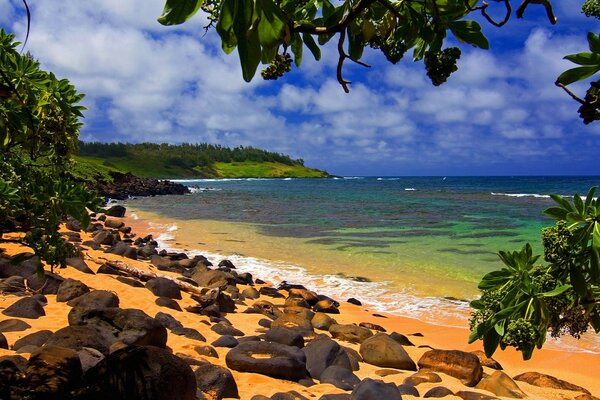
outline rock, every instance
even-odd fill
[[[146,283],[145,287],[151,291],[155,295],[161,297],[167,297],[173,299],[182,299],[181,292],[179,286],[175,282],[170,279],[161,277],[157,278],[151,279]]]
[[[63,281],[59,287],[57,293],[56,302],[67,302],[75,298],[90,292],[89,287],[82,282],[77,280],[72,279],[68,279]]]
[[[17,293],[25,291],[25,279],[21,276],[15,275],[0,281],[0,293]]]
[[[77,351],[77,354],[79,358],[81,363],[82,369],[84,373],[95,366],[101,361],[105,358],[103,354],[97,350],[92,348],[85,347]]]
[[[235,285],[235,277],[230,273],[225,272],[218,270],[210,270],[206,272],[200,272],[195,274],[191,277],[200,287],[217,288],[223,286],[231,285]]]
[[[469,391],[459,391],[453,394],[458,397],[459,397],[464,400],[499,400],[498,398],[491,396],[486,395],[481,393]]]
[[[85,240],[87,241],[83,241],[82,245],[85,246],[86,246],[93,250],[100,250],[101,248],[100,244],[99,244],[93,240]]]
[[[135,309],[106,308],[102,309],[83,309],[76,307],[71,310],[68,316],[69,324],[73,326],[82,325],[91,325],[111,336],[114,337],[115,341],[120,341],[127,345],[150,346],[165,348],[167,339],[167,332],[164,326],[160,322],[149,316],[141,310]]]
[[[379,325],[371,323],[366,322],[363,322],[359,323],[359,326],[362,327],[380,332],[387,332],[386,329]]]
[[[308,400],[308,398],[302,395],[296,391],[290,391],[288,392],[278,392],[272,395],[270,399],[273,400]]]
[[[191,368],[182,360],[167,350],[151,346],[129,346],[112,353],[86,373],[86,380],[89,385],[92,399],[141,399],[164,400],[194,400],[196,396],[196,378]]]
[[[398,385],[398,389],[401,395],[408,395],[416,397],[420,397],[419,391],[414,386],[407,384],[400,384],[402,385]]]
[[[113,292],[105,290],[95,290],[78,297],[71,300],[67,302],[67,305],[74,307],[78,307],[88,309],[97,309],[115,307],[119,307],[119,299],[117,295]]]
[[[31,297],[37,301],[44,307],[48,304],[48,300],[47,299],[43,294],[37,293]]]
[[[60,329],[50,336],[46,342],[46,346],[51,345],[67,348],[76,351],[86,347],[93,348],[104,354],[108,354],[110,346],[116,340],[104,331],[92,326],[67,326],[67,327]]]
[[[82,258],[78,257],[70,257],[72,258],[67,258],[66,261],[67,265],[76,269],[81,272],[88,274],[92,274],[93,275],[94,273],[85,262]]]
[[[513,377],[514,380],[521,381],[525,382],[532,385],[547,388],[567,390],[586,393],[587,394],[591,394],[587,389],[549,375],[547,375],[535,372],[526,372]]]
[[[482,365],[482,366],[497,370],[501,370],[504,368],[497,361],[492,358],[490,358],[486,356],[484,351],[478,350],[470,352],[474,354],[479,358],[479,359]]]
[[[249,288],[245,288],[241,293],[241,294],[244,298],[251,299],[256,299],[260,297],[260,293],[253,287],[247,287]]]
[[[266,333],[265,338],[266,341],[276,342],[290,346],[294,346],[300,348],[304,348],[304,339],[302,335],[298,332],[292,329],[281,327],[270,328]]]
[[[360,346],[359,351],[365,362],[381,367],[394,368],[398,369],[416,371],[416,365],[402,346],[387,335],[383,333],[378,333],[376,335],[364,340]]]
[[[296,347],[281,344],[272,342],[262,342],[249,341],[240,344],[228,352],[226,356],[226,363],[228,367],[237,371],[257,373],[277,378],[295,381],[306,377],[306,358],[303,352]]]
[[[349,298],[347,301],[348,303],[359,306],[362,306],[362,301],[361,303],[358,299],[354,298]]]
[[[265,328],[271,328],[272,324],[272,321],[268,319],[264,318],[263,318],[258,321],[258,325]]]
[[[285,301],[284,306],[287,307],[295,307],[310,308],[309,304],[303,299],[299,297],[288,297]]]
[[[321,373],[328,367],[334,365],[342,367],[352,371],[352,367],[348,355],[337,342],[327,337],[323,337],[314,340],[307,344],[302,350],[306,358],[306,368],[312,378],[320,379]]]
[[[361,343],[369,337],[373,336],[373,333],[369,329],[350,324],[344,325],[336,324],[332,324],[329,329],[330,334],[335,338],[353,343]]]
[[[229,260],[227,259],[223,259],[225,260],[220,261],[218,265],[218,267],[223,267],[231,269],[236,269],[235,265]]]
[[[108,264],[105,263],[101,265],[100,266],[97,271],[97,274],[103,274],[119,276],[125,276],[127,275]]]
[[[232,336],[228,335],[224,335],[219,338],[211,343],[212,346],[217,347],[234,348],[239,345],[239,341]]]
[[[18,254],[16,257],[22,256],[25,257],[31,257],[17,264],[13,264],[12,262],[7,259],[0,259],[0,278],[8,278],[12,276],[29,276],[35,274],[37,270],[39,262],[39,257],[35,256],[31,253],[26,252]]]
[[[178,311],[183,311],[178,302],[170,298],[166,297],[159,297],[155,300],[155,304],[159,306],[169,308]]]
[[[364,361],[359,352],[349,347],[341,346],[341,347],[348,356],[350,362],[351,368],[353,371],[357,371],[361,368],[360,367],[359,363]]]
[[[9,349],[8,342],[5,336],[0,331],[0,349]]]
[[[12,347],[12,350],[16,351],[25,346],[31,345],[39,347],[43,346],[48,340],[52,336],[53,332],[49,330],[41,330],[36,332],[32,333],[21,338],[14,343]]]
[[[315,329],[324,330],[328,331],[331,325],[336,324],[338,323],[332,318],[328,315],[324,313],[316,312],[318,313],[315,313],[311,321],[312,325]]]
[[[69,217],[65,225],[66,229],[67,229],[74,232],[80,232],[82,229],[81,224],[76,220],[70,217]]]
[[[20,318],[36,319],[42,316],[46,315],[43,307],[37,300],[32,297],[25,297],[17,301],[7,308],[1,312],[8,316]]]
[[[252,285],[254,283],[252,274],[248,272],[243,272],[245,273],[238,273],[236,276],[236,282],[240,284],[248,285]]]
[[[211,327],[211,330],[221,335],[240,336],[244,336],[245,334],[241,330],[237,329],[231,325],[227,324],[228,323],[219,322]]]
[[[274,321],[272,323],[272,328],[281,327],[312,332],[313,330],[311,321],[300,314],[293,314],[287,313],[280,316]]]
[[[437,386],[428,390],[423,396],[425,398],[440,398],[453,395],[454,394],[452,391],[445,387],[441,386]]]
[[[163,326],[171,330],[178,328],[183,328],[183,325],[179,321],[169,314],[161,312],[158,312],[155,316],[155,320],[156,320]]]
[[[37,273],[31,275],[27,279],[27,284],[30,289],[39,293],[46,295],[50,294],[55,295],[57,292],[60,285],[64,280],[61,276],[47,271],[46,270],[41,278]]]
[[[268,296],[274,298],[285,298],[285,296],[279,292],[279,290],[275,288],[269,287],[261,287],[258,292],[262,295]]]
[[[296,288],[292,288],[288,291],[290,296],[300,297],[304,299],[310,306],[314,306],[319,300],[317,295],[315,292],[305,289]]]
[[[421,358],[418,362],[419,369],[427,369],[438,372],[441,372],[461,380],[464,385],[473,387],[482,379],[483,371],[480,361],[474,354],[456,350],[428,350]]]
[[[382,381],[365,378],[354,389],[351,394],[351,400],[372,400],[376,399],[387,400],[397,400],[401,398],[398,388],[392,383],[386,383]]]
[[[216,350],[216,349],[209,345],[204,345],[200,346],[195,346],[194,349],[199,355],[208,357],[219,358],[218,354]]]
[[[416,386],[422,383],[437,383],[442,382],[441,377],[437,374],[432,372],[424,371],[420,371],[404,379],[403,383],[409,385]]]
[[[14,332],[23,331],[28,329],[32,327],[31,326],[25,322],[19,319],[5,319],[7,320],[0,321],[0,332]]]
[[[120,218],[124,217],[126,212],[126,208],[124,206],[120,205],[113,205],[103,213],[107,216]]]
[[[330,299],[324,299],[319,301],[313,306],[313,310],[316,312],[330,313],[335,314],[339,314],[340,312],[338,308],[339,304],[336,302]]]
[[[119,241],[105,251],[108,253],[119,255],[128,258],[136,260],[137,258],[137,250],[132,247],[127,243],[122,241]]]
[[[197,389],[208,395],[213,399],[218,400],[225,398],[239,398],[237,385],[231,372],[226,368],[206,362],[196,368],[194,372],[196,379]]]
[[[288,306],[283,309],[284,315],[287,314],[291,314],[296,315],[304,319],[305,320],[310,322],[314,316],[314,312],[307,308],[294,306]]]
[[[115,238],[112,233],[106,230],[99,230],[93,233],[93,241],[100,245],[106,245],[111,246],[115,243]]]
[[[343,390],[353,390],[360,382],[360,380],[351,370],[337,366],[333,365],[328,367],[321,373],[320,378],[320,383],[328,383],[334,385],[334,386]]]
[[[31,355],[25,369],[26,382],[26,386],[36,393],[32,397],[38,399],[54,399],[67,398],[72,390],[80,388],[83,381],[83,373],[80,361],[76,352],[70,349],[50,345],[46,345]]]
[[[176,328],[172,330],[172,334],[173,333],[179,336],[183,336],[193,340],[202,341],[206,341],[206,338],[197,330],[193,328],[181,327],[183,328]]]
[[[143,288],[145,285],[138,280],[133,278],[129,278],[124,276],[117,276],[116,279],[120,282],[136,288]]]
[[[390,336],[390,338],[394,340],[403,346],[414,346],[414,344],[404,335],[400,334],[396,332],[392,332],[389,336]]]
[[[3,355],[5,356],[0,356],[0,364],[1,366],[4,361],[9,361],[15,365],[18,371],[24,371],[26,367],[28,360],[24,357],[20,355]],[[2,382],[1,378],[0,382]]]
[[[512,379],[508,375],[501,371],[495,371],[492,375],[484,377],[475,387],[478,389],[486,390],[498,396],[514,398],[523,398],[527,396]]]
[[[117,229],[118,229],[124,226],[124,222],[123,221],[111,218],[107,218],[104,222],[104,226],[108,228]]]
[[[342,394],[326,394],[320,397],[319,400],[352,400],[352,398],[350,394],[344,393],[340,393]]]
[[[582,394],[575,397],[574,396],[574,400],[600,400],[599,398],[588,394]]]

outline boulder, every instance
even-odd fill
[[[106,245],[111,246],[114,244],[115,240],[115,236],[113,236],[113,234],[106,230],[99,230],[93,233],[93,241],[99,245]]]
[[[46,315],[43,306],[37,300],[32,297],[27,297],[20,299],[1,312],[5,315],[13,317],[20,318],[36,319],[42,316]]]
[[[401,398],[398,388],[392,383],[386,383],[382,381],[366,378],[359,383],[354,389],[351,394],[351,400],[375,400],[373,399],[397,400]]]
[[[84,373],[95,366],[106,357],[103,354],[97,350],[92,348],[85,347],[77,351],[77,354],[79,358],[81,363],[82,369]]]
[[[390,336],[390,338],[394,340],[403,346],[416,346],[404,335],[400,334],[396,332],[392,332],[389,336]]]
[[[94,274],[94,273],[85,262],[81,257],[71,257],[66,259],[66,261],[67,265],[76,269],[81,272],[88,274]]]
[[[367,322],[362,322],[358,324],[360,325],[358,326],[362,327],[380,332],[386,332],[386,329],[379,325]]]
[[[118,229],[124,226],[125,225],[123,221],[111,218],[107,218],[104,222],[104,226],[108,228],[117,229]]]
[[[159,297],[155,299],[155,304],[159,306],[169,308],[178,311],[182,311],[182,309],[177,301],[167,297]]]
[[[353,371],[357,371],[361,368],[359,363],[364,361],[362,357],[359,353],[359,352],[349,347],[341,346],[341,347],[348,356],[350,362],[351,368]]]
[[[17,332],[26,330],[32,327],[25,322],[19,319],[6,319],[0,322],[0,332]]]
[[[492,396],[490,396],[478,392],[468,391],[459,391],[453,394],[456,396],[464,400],[501,400],[496,397]]]
[[[246,334],[240,330],[227,323],[223,322],[219,322],[211,327],[211,330],[221,335],[239,336],[243,336]]]
[[[416,365],[401,345],[384,333],[379,333],[366,339],[361,343],[359,351],[364,361],[370,364],[382,367],[416,371]]]
[[[262,295],[268,296],[274,298],[285,298],[285,296],[279,292],[279,290],[275,288],[269,287],[261,287],[258,292]]]
[[[485,377],[475,386],[476,388],[488,391],[498,396],[514,398],[523,398],[527,396],[512,379],[505,373],[501,371],[495,371],[493,374]]]
[[[361,343],[369,337],[373,336],[373,333],[369,329],[350,324],[344,325],[336,324],[332,324],[329,329],[330,334],[335,338],[353,343]]]
[[[414,386],[407,384],[400,384],[399,386],[398,384],[398,389],[401,395],[407,395],[416,397],[420,397],[420,394],[418,390]]]
[[[316,293],[312,291],[306,289],[297,288],[293,288],[289,289],[289,296],[299,297],[303,298],[310,306],[314,306],[319,300],[319,299]]]
[[[113,307],[119,307],[119,299],[117,295],[113,292],[105,290],[95,290],[78,297],[71,300],[67,302],[67,305],[74,307],[78,307],[88,309],[97,309]]]
[[[418,363],[419,369],[427,369],[432,371],[441,372],[461,380],[464,385],[473,387],[482,379],[483,371],[480,361],[474,354],[456,350],[430,350],[423,354]]]
[[[302,395],[296,391],[290,391],[288,392],[278,392],[274,394],[270,397],[270,400],[309,400],[308,398]]]
[[[83,379],[83,373],[80,361],[76,352],[70,349],[50,345],[46,345],[30,355],[25,371],[26,387],[35,392],[32,397],[38,399],[53,399],[68,398],[70,393],[82,386]]]
[[[199,272],[195,274],[191,277],[200,287],[217,288],[223,286],[231,285],[235,285],[235,277],[230,273],[225,272],[218,270],[210,270],[205,272]]]
[[[219,338],[211,343],[212,346],[217,347],[234,348],[239,345],[239,341],[235,338],[232,336],[228,335],[224,335]]]
[[[155,295],[161,297],[167,297],[173,299],[182,299],[181,291],[179,287],[173,280],[162,277],[151,279],[146,283],[145,287],[151,291]]]
[[[5,336],[0,331],[0,349],[9,349],[8,342]]]
[[[328,367],[332,365],[340,366],[349,370],[352,370],[351,363],[347,354],[337,342],[327,337],[323,337],[314,340],[307,344],[302,350],[306,358],[306,368],[310,374],[310,376],[316,379],[320,379],[321,373]]]
[[[425,398],[442,398],[448,396],[450,396],[454,394],[451,390],[445,387],[441,386],[435,386],[427,391],[423,396]]]
[[[83,309],[76,307],[71,310],[68,316],[69,324],[73,326],[85,325],[92,326],[112,336],[116,341],[120,341],[127,345],[166,347],[167,335],[166,329],[160,322],[149,316],[141,310],[135,309],[106,308],[102,309]]]
[[[359,306],[362,306],[362,302],[355,298],[349,298],[347,301],[348,303]]]
[[[513,377],[514,380],[521,381],[525,382],[532,385],[541,387],[573,391],[586,393],[587,394],[591,394],[588,390],[584,388],[566,381],[562,380],[552,376],[535,372],[526,372]]]
[[[313,332],[311,321],[301,314],[297,314],[285,313],[277,318],[272,323],[273,328],[277,327],[281,327],[298,330],[309,331]]]
[[[227,259],[223,259],[225,260],[220,261],[218,265],[218,267],[222,267],[230,269],[236,269],[235,265],[229,260]]]
[[[338,324],[335,320],[328,315],[324,313],[316,312],[318,313],[315,313],[311,321],[312,325],[313,325],[314,329],[324,330],[328,331],[332,324]]]
[[[206,338],[197,330],[193,328],[183,327],[181,328],[176,328],[171,331],[174,334],[179,336],[183,336],[190,339],[200,341],[206,341]]]
[[[64,280],[59,287],[57,293],[56,302],[67,302],[75,298],[83,295],[90,292],[89,287],[82,282],[77,280],[71,279]]]
[[[196,396],[196,378],[191,368],[184,361],[167,350],[151,346],[129,346],[112,353],[100,362],[86,374],[86,382],[89,387],[89,398],[96,400],[105,399],[142,399],[165,400],[194,400]]]
[[[352,390],[360,383],[360,379],[350,370],[336,365],[333,365],[328,367],[321,373],[320,378],[320,383],[328,383],[334,385],[334,386],[343,390]]]
[[[110,347],[115,340],[115,338],[110,336],[106,331],[97,328],[93,326],[68,326],[57,331],[50,336],[46,342],[46,346],[51,345],[71,349],[76,351],[86,347],[95,349],[104,354],[108,354]]]
[[[300,297],[288,297],[285,301],[284,306],[287,307],[295,307],[310,308],[309,304],[302,298]]]
[[[304,339],[302,334],[292,329],[281,327],[275,327],[268,330],[265,335],[265,340],[268,341],[275,342],[283,344],[290,346],[294,346],[300,348],[304,348]]]
[[[8,278],[12,276],[24,276],[24,277],[32,275],[36,273],[38,268],[39,262],[39,257],[35,256],[31,253],[26,252],[18,254],[16,257],[22,256],[27,259],[15,265],[11,260],[4,258],[0,259],[0,278]]]
[[[17,351],[21,348],[25,346],[31,345],[39,347],[43,346],[48,340],[52,336],[53,332],[49,330],[41,330],[36,332],[35,332],[25,336],[19,339],[13,344],[12,349],[13,351]]]
[[[228,352],[226,356],[226,363],[228,367],[237,371],[257,373],[277,378],[295,381],[297,381],[306,377],[306,358],[303,352],[296,347],[281,344],[272,342],[265,342],[249,341],[240,344]]]
[[[178,328],[183,328],[183,327],[182,323],[169,314],[161,312],[158,312],[155,316],[155,320],[159,322],[162,326],[171,330]]]
[[[422,383],[438,383],[442,381],[441,377],[437,374],[433,372],[425,371],[419,371],[404,379],[403,383],[409,385],[416,386]]]
[[[352,400],[352,398],[350,394],[346,393],[342,393],[338,394],[326,394],[320,397],[319,400]]]
[[[0,281],[0,293],[17,293],[25,291],[25,279],[21,276],[15,275],[4,279]]]
[[[126,208],[124,206],[120,205],[113,205],[103,213],[107,216],[120,218],[124,217],[126,212]]]
[[[325,299],[318,301],[313,307],[314,312],[319,312],[335,314],[339,314],[340,312],[338,308],[340,304],[330,299]]]
[[[64,280],[61,276],[47,271],[45,271],[43,276],[40,277],[36,272],[28,277],[27,278],[27,284],[30,289],[39,293],[46,295],[50,294],[55,295],[57,292],[60,285]]]
[[[202,345],[200,346],[195,346],[194,349],[199,355],[208,357],[219,358],[219,356],[215,348],[209,345]]]
[[[476,355],[479,359],[482,365],[482,366],[497,370],[502,370],[503,368],[500,363],[499,363],[495,360],[486,356],[484,351],[478,350],[474,351],[471,352]]]
[[[251,299],[256,299],[260,297],[260,293],[253,287],[246,287],[241,293],[241,294],[244,298]]]
[[[218,400],[225,398],[239,398],[237,385],[231,372],[227,369],[223,367],[206,362],[197,367],[194,371],[198,390],[199,390],[208,395],[213,399]]]

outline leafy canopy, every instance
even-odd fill
[[[0,29],[0,237],[5,230],[21,230],[27,232],[25,243],[33,249],[35,254],[51,265],[64,264],[66,258],[75,250],[62,240],[58,232],[58,226],[63,217],[69,215],[80,221],[85,227],[90,220],[85,206],[95,208],[100,201],[82,185],[71,182],[66,174],[70,164],[70,155],[76,150],[83,108],[78,104],[83,97],[66,79],[57,79],[52,73],[40,70],[40,64],[29,55],[22,55],[15,49],[19,43],[14,41],[14,36]]]
[[[591,327],[596,333],[600,332],[600,200],[595,198],[596,188],[592,188],[584,199],[577,193],[573,198],[572,202],[558,195],[551,196],[558,205],[543,212],[557,221],[555,226],[542,229],[545,265],[538,263],[540,256],[532,254],[531,246],[527,244],[519,251],[498,253],[505,267],[484,276],[479,286],[482,294],[480,299],[470,302],[474,310],[470,321],[472,332],[469,341],[483,340],[486,355],[491,356],[499,345],[502,349],[511,346],[522,352],[525,360],[531,358],[534,349],[543,347],[548,330],[554,338],[567,333],[578,338]]]

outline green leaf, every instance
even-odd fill
[[[501,337],[496,330],[490,330],[483,336],[484,350],[487,357],[492,357],[500,342]]]
[[[550,194],[551,198],[558,204],[563,208],[568,211],[574,211],[574,209],[572,205],[566,199],[559,195],[554,194]]]
[[[315,60],[319,61],[321,57],[321,52],[319,47],[311,35],[307,33],[303,33],[302,37],[304,42],[313,55],[315,59]]]
[[[596,53],[588,52],[581,52],[583,53],[578,53],[565,56],[564,59],[568,60],[576,64],[586,66],[598,66],[600,63],[600,55]]]
[[[274,4],[272,0],[256,0],[256,8],[259,17],[258,32],[260,42],[262,46],[271,47],[275,46],[281,43],[282,39],[285,34],[285,17],[279,8]]]
[[[556,288],[550,291],[540,294],[544,297],[552,297],[557,296],[563,293],[571,288],[573,286],[566,284],[568,285],[563,285]]]
[[[588,32],[587,36],[590,50],[595,53],[600,53],[600,35],[597,35],[592,32]]]
[[[235,11],[233,22],[233,29],[238,45],[238,53],[242,69],[243,79],[247,82],[251,81],[261,60],[261,52],[260,43],[258,35],[258,30],[255,25],[256,19],[256,15],[254,15],[254,4],[253,0],[234,0],[237,4]]]
[[[570,280],[573,287],[576,292],[579,296],[584,297],[587,295],[587,286],[585,278],[580,270],[578,265],[571,267],[570,272]]]
[[[204,0],[167,0],[162,13],[156,20],[163,25],[175,25],[183,23],[193,16],[203,4]]]
[[[600,333],[600,314],[597,313],[597,312],[590,314],[590,323],[596,333]]]
[[[565,220],[568,213],[568,211],[563,208],[557,207],[552,207],[547,209],[542,212],[551,218],[552,218],[559,221],[564,220]]]
[[[594,200],[594,196],[596,192],[597,188],[596,186],[590,188],[587,195],[586,196],[585,206],[586,212],[591,205]]]
[[[464,20],[460,21],[455,21],[450,23],[449,26],[450,29],[454,35],[458,40],[472,45],[484,49],[489,49],[489,43],[486,37],[481,31],[481,26],[477,22],[469,20]]]
[[[583,67],[578,67],[568,70],[564,72],[558,77],[557,82],[566,85],[585,79],[591,76],[600,70],[600,66],[585,66]]]
[[[9,263],[13,265],[17,265],[34,257],[34,254],[28,253],[20,253],[10,258]]]
[[[223,0],[219,14],[219,19],[216,26],[216,30],[221,38],[223,51],[227,54],[229,54],[234,50],[237,45],[237,39],[233,30],[235,15],[236,17],[238,2],[235,0]]]
[[[295,32],[293,35],[291,44],[291,48],[294,55],[294,61],[296,66],[298,67],[300,66],[302,61],[303,47],[303,42],[301,37],[299,33]]]
[[[584,211],[584,203],[581,197],[577,192],[574,196],[574,205],[577,211],[580,215],[583,215]]]
[[[349,55],[352,60],[359,60],[362,56],[365,47],[363,40],[362,33],[354,34],[348,29],[349,46],[348,51]]]

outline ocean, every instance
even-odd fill
[[[469,314],[468,301],[478,296],[477,285],[483,275],[502,266],[497,254],[498,250],[518,250],[528,241],[537,253],[542,253],[540,229],[554,223],[541,212],[554,204],[549,194],[571,195],[577,192],[584,195],[590,187],[600,183],[599,177],[351,177],[324,179],[261,179],[177,180],[193,190],[187,196],[161,196],[133,199],[126,202],[139,218],[152,220],[154,231],[164,248],[182,250],[204,255],[215,261],[228,257],[241,270],[276,284],[283,280],[299,284],[343,300],[355,296],[374,311],[386,312],[452,325],[465,326]],[[581,341],[562,339],[554,345],[600,352],[600,340],[591,336]]]

